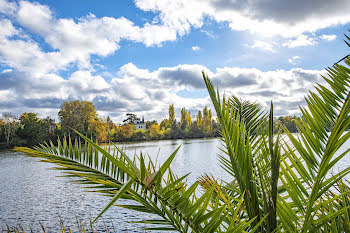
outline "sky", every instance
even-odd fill
[[[49,116],[55,119],[63,102],[73,100],[91,101],[101,117],[108,117],[117,122],[121,122],[129,111],[143,117],[147,120],[160,120],[167,117],[169,104],[174,103],[176,116],[180,118],[180,110],[183,106],[194,115],[205,106],[212,106],[202,78],[202,70],[206,73],[222,93],[257,102],[267,108],[273,100],[275,116],[298,114],[300,106],[305,105],[304,97],[315,84],[324,82],[320,76],[325,74],[325,69],[349,53],[349,49],[343,41],[350,28],[350,0],[248,0],[125,0],[121,1],[109,0],[64,0],[20,1],[0,0],[0,113],[9,112],[18,115],[24,112],[36,112],[42,117]]]

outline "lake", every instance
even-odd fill
[[[8,151],[0,151],[0,221],[1,227],[5,229],[5,222],[10,225],[22,225],[27,232],[31,227],[34,232],[41,231],[40,222],[44,225],[49,232],[58,232],[60,228],[59,224],[60,218],[64,221],[66,226],[76,229],[77,219],[82,220],[87,226],[90,219],[94,219],[110,200],[95,193],[89,193],[82,189],[80,185],[70,182],[68,178],[56,177],[61,175],[60,171],[49,169],[54,168],[52,164],[38,162],[37,158],[30,158],[16,152]],[[127,153],[132,155],[141,151],[150,155],[153,160],[157,159],[162,164],[178,146],[182,145],[172,164],[172,169],[179,175],[191,173],[187,180],[191,183],[206,172],[228,181],[230,176],[220,167],[217,157],[221,143],[220,138],[210,139],[169,140],[119,144],[126,149]],[[130,221],[134,221],[155,217],[112,206],[94,226],[98,230],[104,230],[103,222],[109,225],[112,221],[117,232],[139,232],[140,225],[128,223]],[[338,169],[348,167],[350,163],[350,156],[348,155],[338,163]],[[350,147],[350,140],[339,151],[344,151]]]
[[[55,165],[39,162],[37,158],[29,158],[20,153],[9,151],[0,151],[0,224],[5,227],[4,221],[9,225],[21,224],[28,231],[31,227],[35,232],[41,230],[39,220],[50,232],[56,232],[60,229],[59,224],[60,219],[64,220],[65,224],[76,229],[77,222],[76,218],[83,220],[86,225],[106,206],[109,200],[96,193],[86,192],[80,185],[69,182],[69,178],[59,177],[62,172],[55,170],[49,170]],[[141,151],[149,154],[152,159],[161,163],[165,161],[180,144],[181,146],[172,164],[172,169],[179,175],[191,173],[187,180],[192,183],[201,175],[205,173],[210,173],[219,178],[227,177],[225,171],[221,168],[217,159],[221,142],[219,138],[211,139],[169,140],[118,144],[125,148],[127,154],[132,155]],[[103,216],[103,220],[107,223],[113,222],[117,232],[125,231],[138,232],[140,226],[126,222],[130,221],[143,220],[146,215],[113,206]],[[94,227],[100,230],[104,228],[101,219]]]

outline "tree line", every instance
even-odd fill
[[[16,146],[31,146],[52,140],[54,144],[57,137],[67,136],[76,137],[74,130],[76,130],[99,142],[114,141],[122,142],[125,141],[140,141],[153,140],[216,137],[220,136],[220,126],[213,118],[211,109],[207,107],[198,111],[194,118],[192,118],[192,113],[182,107],[179,121],[175,117],[175,111],[174,104],[169,104],[168,116],[159,123],[156,120],[144,122],[146,128],[137,130],[132,121],[125,120],[125,124],[121,125],[115,124],[109,117],[105,118],[100,117],[92,103],[87,101],[76,100],[64,102],[58,114],[59,122],[56,123],[51,117],[41,118],[35,113],[23,113],[18,117],[8,113],[4,113],[0,119],[0,148],[10,148]],[[292,132],[297,132],[297,128],[295,122],[295,116],[288,116],[275,118],[274,127],[276,133],[283,124]]]
[[[175,109],[173,104],[169,104],[168,118],[164,119],[159,123],[156,120],[144,122],[146,128],[142,129],[137,129],[133,123],[136,118],[135,114],[127,114],[127,118],[124,125],[115,124],[109,117],[105,118],[100,118],[91,102],[83,101],[70,101],[63,104],[58,114],[59,116],[61,129],[59,133],[65,135],[69,134],[75,136],[74,129],[88,136],[96,139],[100,142],[113,141],[142,141],[149,140],[172,139],[192,138],[213,137],[219,136],[219,126],[212,118],[211,110],[206,107],[201,111],[199,111],[194,121],[192,120],[191,113],[184,108],[181,109],[181,117],[179,121],[175,118]]]

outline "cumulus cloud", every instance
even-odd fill
[[[1,37],[0,46],[0,62],[19,71],[28,72],[35,74],[42,75],[47,73],[64,67],[67,62],[64,58],[61,53],[57,52],[51,52],[47,53],[43,52],[39,45],[35,42],[25,37],[25,35],[19,30],[17,30],[9,20],[4,19],[0,21],[0,39]],[[14,39],[11,37],[15,35],[24,39]]]
[[[22,1],[18,3],[0,0],[0,11],[10,19],[0,18],[0,62],[21,72],[26,72],[36,76],[44,75],[51,72],[56,72],[71,66],[76,66],[80,69],[93,70],[90,59],[93,54],[104,57],[112,54],[119,49],[121,40],[127,40],[142,43],[146,46],[161,46],[163,42],[176,40],[177,36],[181,36],[189,32],[193,27],[198,28],[203,25],[206,15],[219,22],[229,22],[230,27],[235,30],[245,30],[259,32],[270,32],[279,33],[284,36],[293,36],[293,38],[284,43],[283,46],[293,48],[300,46],[314,45],[316,40],[300,33],[307,31],[314,31],[318,29],[349,21],[350,17],[347,13],[350,3],[344,1],[341,9],[336,9],[327,1],[318,2],[320,8],[309,8],[308,4],[302,7],[301,1],[288,2],[288,13],[279,15],[284,9],[271,12],[267,9],[282,7],[281,3],[267,0],[263,4],[253,1],[249,4],[239,1],[230,2],[214,0],[199,1],[195,0],[159,1],[139,0],[135,1],[137,7],[145,11],[151,11],[156,12],[155,21],[138,26],[131,21],[123,17],[116,18],[110,17],[103,17],[99,18],[92,14],[77,19],[67,18],[57,18],[49,7],[36,2]],[[28,29],[42,37],[52,50],[44,51],[37,42],[32,39],[32,35],[27,33],[21,27]],[[269,51],[273,51],[273,45],[264,41],[258,40],[250,47],[263,49]],[[318,24],[313,28],[305,28],[301,25],[307,24],[311,20]],[[325,35],[321,38],[333,39],[332,35]],[[198,50],[199,46],[193,46],[192,50]],[[327,9],[326,13],[320,9]],[[12,23],[9,19],[17,21]]]
[[[118,44],[120,40],[125,39],[143,43],[147,46],[158,45],[165,41],[176,39],[176,32],[164,25],[160,25],[145,23],[143,27],[135,26],[133,22],[123,17],[118,18],[108,17],[99,18],[92,14],[77,19],[77,21],[70,18],[55,18],[48,6],[30,2],[22,1],[17,12],[17,19],[20,24],[42,35],[49,44],[55,48],[62,50],[74,49],[76,53],[82,46],[90,52],[100,55],[105,56],[113,52],[120,47]]]
[[[2,20],[0,20],[0,37],[2,40],[7,38],[18,34],[18,30],[16,29],[15,29],[10,20],[4,19]]]
[[[179,0],[175,1],[171,0],[136,0],[136,5],[141,9],[145,11],[152,11],[158,13],[161,21],[165,24],[179,31],[180,35],[189,31],[191,27],[201,27],[206,16],[218,22],[228,22],[231,29],[241,31],[248,31],[265,35],[281,35],[285,37],[294,37],[300,35],[305,32],[314,32],[320,29],[350,22],[350,16],[348,13],[350,9],[350,2],[346,0],[334,0],[336,1],[321,0],[316,2],[299,0],[294,1],[282,0],[262,0],[240,1],[214,0]]]
[[[203,30],[202,28],[201,32],[205,34],[207,37],[212,38],[213,39],[218,37],[214,34],[214,32],[213,31]]]
[[[233,68],[229,67],[225,67],[223,68],[217,68],[215,75],[212,76],[212,81],[213,79],[214,84],[222,88],[239,88],[252,85],[257,84],[257,80],[260,78],[260,74],[259,70],[255,69],[251,69],[239,68],[235,67]]]
[[[128,40],[145,44],[147,46],[161,46],[162,42],[175,40],[177,36],[177,31],[166,25],[162,25],[145,23],[142,27],[134,25],[133,22],[123,17],[118,18],[108,17],[99,18],[91,14],[77,19],[65,18],[56,18],[51,10],[48,6],[37,3],[22,1],[18,4],[0,0],[0,11],[4,11],[8,16],[11,12],[11,19],[15,19],[17,24],[42,37],[53,50],[47,52],[43,51],[38,43],[31,39],[31,35],[26,33],[22,28],[16,28],[13,22],[5,18],[0,19],[0,56],[1,62],[20,71],[34,73],[39,75],[64,69],[68,66],[73,64],[82,69],[93,69],[90,63],[90,59],[91,55],[106,56],[113,54],[121,46],[119,44],[121,40]],[[18,37],[13,38],[14,34]]]
[[[173,67],[160,67],[154,71],[139,68],[131,62],[121,67],[117,75],[107,82],[100,76],[87,71],[78,71],[73,73],[66,79],[54,74],[49,74],[39,77],[31,76],[27,73],[15,71],[8,71],[0,73],[0,96],[7,96],[0,100],[0,112],[16,112],[31,111],[43,113],[49,113],[56,117],[60,105],[65,101],[78,99],[91,101],[102,115],[109,115],[114,116],[114,120],[121,121],[126,112],[134,112],[140,115],[144,115],[148,119],[155,119],[159,120],[166,117],[169,103],[174,103],[177,108],[185,107],[191,109],[194,113],[205,106],[212,106],[208,97],[189,97],[185,98],[175,94],[182,90],[192,91],[205,89],[201,71],[205,72],[218,87],[228,95],[234,94],[241,98],[256,101],[267,106],[271,99],[277,103],[281,103],[302,101],[307,89],[312,87],[314,83],[320,81],[320,71],[306,70],[298,68],[289,70],[262,71],[257,69],[252,69],[233,67],[217,68],[214,72],[201,65],[180,65]],[[276,110],[276,114],[282,114],[283,112],[294,113],[298,111],[298,106],[290,105],[281,107],[281,113]]]
[[[91,73],[87,71],[77,71],[73,73],[72,72],[70,79],[69,78],[70,83],[70,87],[71,86],[73,90],[79,90],[79,92],[86,91],[91,92],[89,93],[98,92],[102,92],[107,89],[109,88],[109,86],[104,79],[100,76],[99,75],[95,76],[91,75]]]
[[[309,36],[302,34],[304,35],[299,35],[298,37],[291,39],[286,42],[283,43],[282,46],[290,48],[294,48],[304,46],[311,46],[316,44],[317,43],[315,39],[313,38],[307,37]]]
[[[349,10],[350,6],[348,1],[333,3],[321,0],[317,8],[301,4],[301,0],[289,2],[287,11],[279,1],[265,0],[263,4],[254,0],[246,2],[242,1],[200,0],[179,0],[175,1],[161,0],[135,0],[136,6],[145,11],[154,11],[156,20],[139,26],[124,17],[97,17],[92,14],[78,18],[57,18],[48,6],[27,1],[13,2],[0,0],[0,11],[4,16],[0,18],[0,62],[4,69],[0,74],[0,112],[14,112],[33,111],[56,116],[59,107],[64,101],[78,99],[92,101],[99,112],[112,115],[118,121],[127,112],[131,111],[151,119],[160,119],[166,117],[169,103],[174,103],[177,108],[186,107],[194,111],[211,104],[209,97],[199,98],[183,98],[175,93],[184,90],[192,91],[205,90],[201,72],[207,73],[214,83],[228,94],[235,94],[242,98],[254,100],[266,105],[272,98],[277,103],[285,104],[289,102],[296,103],[287,105],[289,113],[297,111],[295,104],[302,100],[308,88],[319,79],[320,71],[299,69],[264,71],[252,68],[222,67],[212,71],[204,66],[196,64],[192,65],[184,64],[171,67],[160,67],[153,71],[139,68],[132,63],[124,64],[116,74],[109,73],[108,82],[102,74],[95,73],[96,64],[91,64],[91,56],[96,55],[100,57],[109,56],[119,49],[122,40],[142,43],[146,46],[161,46],[163,42],[176,40],[178,36],[186,35],[193,28],[201,28],[206,17],[219,22],[227,22],[232,30],[242,30],[270,35],[277,34],[287,37],[288,41],[283,46],[291,48],[315,44],[316,40],[303,34],[334,25],[350,22]],[[273,45],[259,40],[254,43],[253,47],[273,51]],[[65,71],[72,67],[74,71],[62,78],[59,71]],[[44,50],[40,43],[34,40],[38,36],[48,45]],[[343,4],[341,9],[331,6]],[[270,12],[269,7],[274,7],[276,11]]]
[[[275,52],[274,48],[273,50],[273,45],[267,42],[259,40],[257,40],[249,47],[254,48],[259,48],[266,51]]]
[[[299,61],[300,57],[301,56],[293,56],[293,57],[288,59],[288,62],[291,64],[295,65],[298,59]]]
[[[200,49],[200,47],[198,46],[192,46],[192,50],[195,51],[201,50]]]
[[[260,91],[252,92],[251,95],[256,96],[261,96],[265,97],[272,98],[275,96],[282,96],[284,95],[280,92],[268,90],[263,90],[265,91]]]
[[[42,33],[40,34],[47,33],[49,29],[50,30],[53,19],[52,17],[52,13],[48,6],[39,4],[40,3],[33,3],[25,1],[21,1],[19,4],[19,9],[17,13],[17,19],[20,24],[26,27],[27,27],[35,32]]]
[[[202,73],[200,72],[204,71],[208,71],[208,69],[203,66],[197,65],[179,65],[175,67],[170,67],[160,68],[157,72],[157,76],[162,80],[168,85],[172,85],[174,84],[178,87],[190,87],[198,89],[204,88],[205,86],[203,80]]]
[[[273,100],[276,106],[275,113],[278,115],[298,113],[298,105],[286,105],[282,106],[278,103],[295,102],[303,102],[308,89],[313,89],[314,82],[322,82],[320,75],[323,71],[307,70],[296,68],[290,70],[277,70],[264,72],[256,69],[252,70],[257,78],[257,83],[244,87],[239,87],[232,89],[228,88],[229,92],[237,95],[243,99],[247,99],[258,102],[264,106],[268,106],[269,102]]]
[[[7,14],[12,15],[17,9],[17,4],[13,2],[9,2],[5,0],[0,0],[0,13],[5,14]]]
[[[336,39],[336,35],[332,34],[328,35],[321,35],[320,38],[324,40],[331,41],[335,40]]]

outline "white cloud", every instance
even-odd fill
[[[109,88],[109,86],[104,79],[100,76],[99,75],[95,76],[91,75],[91,73],[87,71],[77,71],[73,73],[72,73],[70,78],[69,80],[71,85],[73,89],[79,90],[79,92],[83,91],[94,92],[92,91],[97,91],[97,92],[105,90]]]
[[[200,31],[210,38],[215,39],[217,37],[214,33],[214,32],[206,30],[201,29],[203,30]]]
[[[213,1],[182,0],[174,1],[161,0],[157,1],[137,0],[136,4],[140,9],[155,12],[158,23],[146,23],[139,27],[124,17],[105,17],[99,18],[91,14],[77,19],[65,18],[56,18],[50,8],[42,4],[23,1],[17,3],[0,0],[0,12],[7,15],[0,19],[0,62],[7,68],[0,75],[0,98],[0,112],[16,111],[14,112],[33,111],[55,115],[64,100],[81,99],[93,102],[99,111],[109,113],[118,121],[128,110],[146,116],[150,119],[160,119],[166,116],[166,110],[169,103],[193,109],[199,109],[210,104],[209,98],[184,98],[177,95],[178,90],[205,90],[201,72],[205,71],[213,81],[217,85],[228,94],[233,93],[240,97],[258,101],[265,104],[273,98],[275,102],[286,105],[288,113],[297,112],[297,104],[301,102],[306,91],[319,77],[320,71],[298,69],[265,71],[235,67],[222,67],[212,71],[201,65],[190,65],[184,64],[171,67],[160,67],[154,71],[139,68],[131,63],[122,66],[116,75],[109,74],[110,81],[106,81],[104,77],[94,72],[91,56],[95,55],[103,57],[111,55],[118,49],[122,40],[127,40],[142,43],[146,46],[161,46],[163,42],[176,40],[178,36],[186,35],[193,28],[201,28],[205,17],[221,22],[228,22],[232,30],[241,30],[270,35],[277,34],[292,38],[282,45],[291,48],[316,44],[316,40],[300,33],[308,32],[350,21],[348,2],[344,2],[342,9],[328,8],[325,16],[321,8],[301,7],[297,4],[292,6],[301,11],[295,11],[288,7],[288,12],[267,12],[268,8],[259,3],[253,7],[243,1],[230,2],[217,0]],[[32,33],[41,36],[53,50],[46,51],[33,39]],[[273,45],[258,39],[252,47],[273,51]],[[64,78],[59,75],[59,71],[65,70],[71,67],[77,70]],[[320,6],[328,6],[329,1],[321,1]],[[267,5],[277,7],[272,2],[266,0]],[[28,29],[31,33],[25,33]]]
[[[306,35],[302,34],[295,38],[291,39],[290,39],[282,44],[283,47],[294,48],[304,46],[311,46],[316,44],[317,43],[315,39],[313,38],[311,38]]]
[[[12,13],[16,15],[15,18],[20,25],[40,35],[54,50],[50,52],[44,52],[36,42],[30,39],[31,35],[27,34],[20,28],[15,28],[10,20],[6,19],[0,19],[0,38],[4,38],[0,43],[0,58],[2,63],[15,68],[19,71],[29,72],[41,75],[50,72],[54,72],[65,68],[70,65],[76,65],[80,68],[88,69],[92,69],[90,62],[90,55],[109,56],[119,49],[119,42],[122,40],[129,40],[143,43],[147,46],[161,46],[161,42],[175,40],[177,36],[177,32],[166,25],[155,25],[146,23],[141,27],[134,25],[134,23],[123,17],[118,18],[106,17],[98,18],[92,14],[75,20],[68,18],[56,18],[48,6],[26,1],[21,1],[18,6],[16,4]],[[0,5],[0,9],[5,9],[11,3],[1,0]],[[20,35],[20,38],[12,39],[13,34]]]
[[[0,38],[3,40],[7,38],[18,34],[19,32],[13,26],[10,20],[4,19],[2,20],[0,20]]]
[[[211,75],[213,83],[221,88],[235,89],[236,88],[252,88],[253,86],[258,84],[258,80],[261,79],[261,73],[262,72],[257,69],[253,68],[249,69],[250,68],[229,67],[226,67],[222,68],[217,68],[215,74]]]
[[[55,71],[64,67],[72,61],[59,51],[51,52],[44,52],[37,43],[29,39],[27,35],[20,30],[16,29],[9,20],[4,19],[0,21],[0,62],[15,69],[19,71],[28,72],[34,75],[43,75],[51,71]],[[14,39],[12,38],[15,34],[18,38]]]
[[[155,72],[156,76],[166,84],[166,86],[175,86],[172,88],[181,89],[188,87],[198,89],[202,89],[206,86],[203,81],[202,70],[210,75],[212,74],[206,67],[199,65],[190,65],[185,64],[172,67],[161,67]]]
[[[253,33],[258,33],[266,36],[277,35],[281,35],[285,37],[294,37],[300,35],[305,32],[314,32],[320,29],[350,22],[350,16],[348,13],[350,9],[350,2],[347,0],[336,0],[332,1],[324,0],[317,1],[317,3],[306,2],[302,0],[289,1],[273,0],[230,1],[224,0],[146,0],[136,0],[135,2],[138,7],[145,11],[152,11],[159,14],[160,21],[172,28],[178,31],[180,35],[188,32],[191,27],[201,27],[206,16],[218,22],[228,22],[231,29],[239,31],[249,31]]]
[[[6,69],[1,72],[2,73],[12,72],[14,70],[10,69]]]
[[[301,59],[300,58],[300,56],[293,56],[293,57],[288,59],[288,62],[291,64],[295,65],[297,60]]]
[[[275,52],[274,48],[273,50],[273,45],[267,42],[259,40],[257,40],[249,47],[254,48],[259,48],[266,51]]]
[[[192,50],[195,51],[201,50],[200,49],[200,47],[198,46],[192,46]]]
[[[208,74],[214,84],[227,94],[234,94],[241,98],[256,101],[266,106],[272,98],[277,106],[282,106],[280,111],[276,111],[276,114],[289,114],[297,112],[298,104],[302,102],[308,88],[312,87],[314,83],[320,81],[320,71],[299,69],[264,71],[253,69],[234,67],[217,68],[214,72],[201,65],[189,65],[185,64],[172,67],[160,67],[154,71],[139,68],[132,63],[128,63],[120,68],[120,72],[108,82],[100,76],[87,71],[78,71],[73,73],[66,79],[54,74],[48,74],[40,76],[32,76],[27,73],[15,71],[0,72],[0,95],[8,94],[9,98],[1,98],[0,103],[0,112],[10,112],[19,113],[25,111],[30,111],[46,113],[56,116],[60,106],[64,101],[78,99],[92,101],[98,110],[105,115],[111,115],[115,121],[121,120],[127,112],[134,112],[140,115],[145,115],[146,119],[155,119],[159,120],[166,117],[168,104],[173,102],[177,108],[185,107],[197,111],[206,105],[211,106],[209,97],[199,98],[185,98],[175,94],[182,90],[192,91],[205,89],[201,72]],[[289,103],[298,103],[293,106]]]
[[[57,18],[48,6],[21,0],[18,5],[14,2],[9,2],[5,0],[0,0],[0,10],[11,17],[8,18],[17,20],[16,24],[7,19],[0,19],[0,62],[22,72],[28,72],[32,75],[40,75],[65,69],[70,66],[76,66],[80,69],[94,70],[89,60],[92,54],[104,57],[112,54],[119,49],[121,40],[128,40],[142,43],[148,46],[161,46],[163,42],[176,40],[178,35],[183,35],[187,33],[194,27],[202,27],[206,15],[219,22],[228,22],[233,30],[248,30],[254,32],[266,32],[270,30],[285,36],[299,35],[282,44],[283,46],[293,48],[300,46],[314,45],[317,41],[304,35],[297,34],[304,31],[311,31],[331,25],[347,21],[349,15],[331,7],[327,10],[329,17],[318,18],[319,8],[312,14],[306,9],[302,8],[304,20],[295,21],[295,15],[289,12],[287,16],[277,14],[265,15],[267,8],[257,3],[258,9],[252,9],[250,5],[217,1],[178,0],[169,2],[164,0],[158,1],[139,0],[134,3],[141,9],[147,11],[155,11],[158,24],[148,23],[138,27],[131,21],[123,17],[116,18],[110,17],[99,18],[91,14],[77,19],[65,18]],[[18,24],[40,35],[52,49],[52,51],[43,51],[39,44],[32,40],[30,34],[26,34],[22,28],[13,26]],[[269,51],[273,51],[273,45],[261,40],[256,40],[252,46],[254,48],[259,48]],[[301,27],[311,19],[318,23],[327,19],[331,22],[322,26],[308,29]],[[334,12],[345,20],[336,20]],[[296,10],[299,6],[299,0],[295,6],[291,4]],[[320,2],[321,6],[326,6],[328,2]],[[344,3],[343,8],[347,9],[349,4]],[[246,11],[244,15],[240,13],[242,9]],[[197,46],[193,46],[193,50],[198,50]],[[294,27],[299,28],[293,32]],[[255,14],[247,14],[252,11]],[[13,39],[14,35],[19,36]]]
[[[329,34],[331,35],[321,35],[320,38],[324,40],[331,41],[335,40],[337,36],[333,34]]]
[[[9,2],[6,0],[0,0],[0,13],[5,14],[12,15],[17,9],[17,4],[14,2]]]
[[[48,32],[48,30],[50,30],[53,18],[52,17],[52,13],[48,6],[39,4],[40,3],[33,3],[25,1],[21,1],[19,5],[19,9],[17,13],[17,19],[20,24],[26,27],[27,27],[35,32],[43,34]]]

